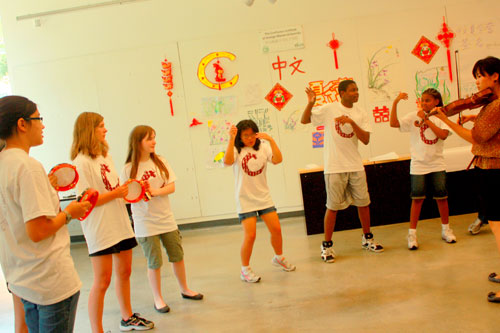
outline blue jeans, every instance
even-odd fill
[[[80,290],[76,294],[64,300],[54,304],[48,305],[40,305],[32,303],[26,300],[22,299],[24,305],[25,319],[27,325],[30,333],[36,333],[40,332],[44,333],[51,332],[57,333],[68,332],[73,332],[77,306],[80,293]]]

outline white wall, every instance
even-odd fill
[[[178,69],[184,60],[178,57],[178,45],[194,45],[212,40],[223,42],[241,36],[240,43],[245,43],[246,36],[268,29],[300,24],[319,31],[325,26],[334,26],[340,22],[355,22],[359,43],[369,43],[378,38],[390,41],[391,35],[376,36],[375,30],[418,33],[421,27],[431,31],[437,30],[439,26],[429,28],[429,22],[434,22],[449,10],[454,16],[449,15],[450,26],[457,26],[467,19],[467,14],[474,11],[477,20],[499,12],[499,3],[494,0],[471,1],[461,0],[424,0],[416,2],[390,0],[370,1],[296,0],[278,0],[273,6],[267,0],[255,0],[253,7],[247,7],[239,0],[186,1],[148,0],[59,14],[40,18],[41,27],[34,27],[34,20],[16,21],[17,16],[100,2],[75,0],[1,0],[0,13],[4,30],[10,76],[14,93],[28,96],[38,103],[46,121],[46,140],[44,146],[33,150],[33,155],[48,167],[68,159],[73,121],[81,111],[94,111],[103,114],[109,131],[108,139],[117,169],[121,168],[126,152],[126,136],[133,125],[144,121],[144,113],[149,113],[154,120],[167,114],[165,100],[147,98],[146,92],[162,88],[155,82],[157,61],[153,56],[168,56]],[[163,154],[176,157],[169,159],[178,176],[177,191],[172,198],[175,213],[180,223],[234,216],[231,173],[227,169],[220,179],[228,180],[214,190],[214,196],[221,195],[222,200],[214,200],[207,195],[210,189],[202,186],[207,178],[196,159],[197,148],[186,125],[196,102],[184,99],[195,83],[184,85],[182,73],[177,70],[174,79],[177,89],[175,100],[176,118],[167,118],[168,122],[149,122],[159,133],[158,146]],[[283,166],[290,172],[272,171],[274,182],[284,187],[271,189],[281,211],[302,209],[298,179],[283,179],[303,165],[299,154],[292,155],[290,147],[283,147],[293,164]],[[394,133],[377,132],[372,139],[380,148],[394,140]],[[383,152],[366,147],[362,152],[365,157]],[[446,145],[455,146],[465,144],[457,138],[452,138]],[[212,200],[208,211],[201,200]],[[415,44],[413,35],[402,44]],[[314,32],[307,30],[305,36],[313,36]],[[58,76],[57,84],[48,78]],[[397,153],[408,153],[407,147]],[[280,136],[291,141],[294,137]],[[405,22],[413,22],[411,26],[405,26]],[[179,132],[172,129],[187,128]]]

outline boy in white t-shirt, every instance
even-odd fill
[[[425,118],[425,114],[430,112],[433,108],[443,106],[441,94],[435,89],[429,88],[423,92],[420,101],[420,110],[408,114],[399,121],[397,115],[397,105],[401,99],[408,100],[408,94],[401,92],[394,101],[390,117],[390,127],[399,128],[401,132],[410,132],[410,142],[411,162],[410,166],[411,186],[411,194],[412,202],[410,216],[410,229],[407,237],[409,250],[414,250],[418,248],[416,229],[422,205],[426,195],[426,186],[432,185],[433,194],[438,206],[442,222],[442,239],[449,243],[456,243],[456,238],[449,226],[449,215],[446,185],[446,167],[443,154],[444,141],[450,133],[449,128],[439,119],[434,116],[432,120]],[[423,118],[423,124],[419,125]]]
[[[370,217],[369,206],[370,202],[363,162],[357,148],[359,140],[366,145],[370,139],[371,127],[364,111],[354,105],[358,100],[359,96],[357,84],[351,80],[345,80],[340,83],[338,88],[342,103],[331,103],[324,105],[317,109],[312,110],[316,100],[316,94],[312,89],[306,88],[308,103],[303,113],[301,121],[304,125],[312,122],[314,126],[325,126],[324,172],[327,197],[327,208],[324,219],[324,233],[325,239],[321,246],[321,258],[328,263],[334,262],[335,254],[333,247],[332,236],[334,229],[338,210],[343,210],[352,204],[358,207],[358,212],[363,231],[362,242],[362,247],[373,252],[383,252],[383,247],[375,242],[370,231]]]

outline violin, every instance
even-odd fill
[[[456,114],[465,110],[477,108],[488,104],[496,99],[493,89],[488,87],[478,92],[467,98],[462,99],[452,102],[441,108],[441,109],[448,117]],[[425,120],[429,119],[430,116],[437,114],[437,111],[432,111],[427,113],[424,118],[420,121],[415,121],[415,126],[419,127],[423,125]]]

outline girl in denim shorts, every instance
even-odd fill
[[[181,290],[181,296],[186,299],[197,300],[203,299],[203,295],[192,290],[187,285],[183,252],[180,233],[170,206],[169,195],[174,193],[176,176],[165,159],[155,153],[156,135],[154,129],[149,126],[139,125],[132,130],[129,139],[129,146],[126,164],[121,174],[121,181],[125,182],[129,179],[136,179],[144,182],[151,197],[149,201],[141,200],[131,205],[136,237],[143,250],[148,262],[148,276],[154,299],[154,309],[161,313],[169,312],[170,308],[164,301],[161,290],[162,243],[168,255],[169,260],[173,265],[173,270]]]
[[[262,279],[254,273],[249,265],[250,260],[256,235],[257,214],[261,217],[271,234],[271,242],[275,255],[272,259],[272,264],[286,271],[295,271],[295,266],[288,263],[283,256],[281,227],[267,183],[266,174],[267,163],[279,164],[282,160],[282,155],[274,139],[265,133],[260,133],[254,121],[250,120],[242,120],[236,126],[232,126],[229,133],[230,138],[224,159],[225,165],[232,165],[234,170],[237,207],[240,221],[244,231],[244,240],[240,251],[242,266],[240,274],[241,281],[256,283]]]
[[[394,100],[390,118],[391,127],[399,128],[401,132],[410,132],[410,142],[411,162],[410,166],[411,186],[411,194],[412,202],[410,216],[410,226],[407,238],[409,250],[414,250],[418,248],[416,229],[422,205],[426,195],[426,188],[430,186],[433,190],[433,197],[436,201],[440,213],[442,224],[441,238],[448,243],[456,243],[456,238],[449,226],[449,212],[447,199],[445,163],[443,153],[444,140],[450,135],[449,127],[436,117],[431,120],[424,116],[436,107],[443,106],[441,94],[435,89],[430,88],[422,92],[419,111],[408,114],[398,121],[397,114],[397,105],[401,99],[408,100],[408,95],[402,92]],[[424,119],[423,124],[418,124]]]

